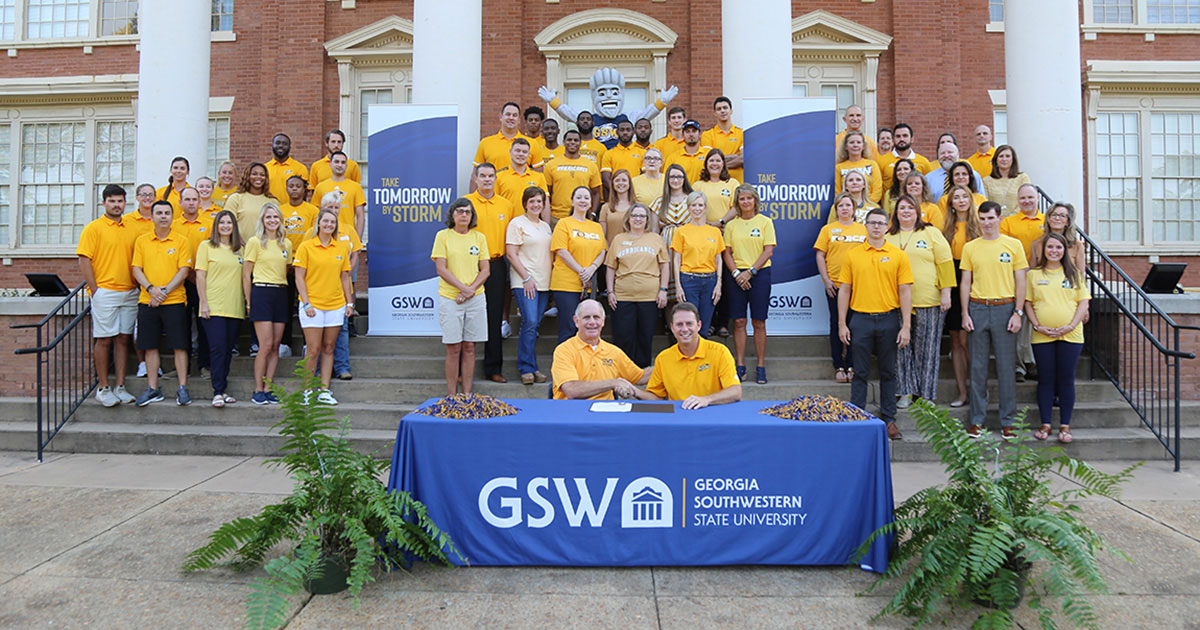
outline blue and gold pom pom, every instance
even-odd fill
[[[762,409],[760,413],[787,419],[820,422],[842,422],[868,420],[870,416],[861,410],[835,397],[820,395],[801,396],[789,402],[779,404]]]
[[[430,405],[417,409],[415,413],[443,418],[471,420],[513,415],[521,411],[498,398],[483,394],[456,394],[438,400]]]

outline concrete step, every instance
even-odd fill
[[[445,348],[439,337],[383,337],[361,336],[350,340],[351,356],[421,354],[432,356],[444,356]],[[829,351],[828,337],[822,336],[780,336],[769,337],[768,344],[772,356],[826,356]],[[539,355],[551,356],[557,343],[557,335],[544,332],[537,341],[537,351]],[[519,340],[514,336],[504,340],[504,356],[515,360]],[[656,334],[653,347],[656,352],[674,343],[673,339],[668,343],[668,337]],[[724,339],[718,337],[714,340],[722,341],[732,349],[732,338]],[[611,334],[605,333],[602,338],[611,341]]]
[[[230,427],[201,424],[165,424],[153,425],[106,422],[71,422],[55,437],[48,450],[53,452],[115,453],[262,456],[275,455],[282,442],[280,437],[265,427]],[[1027,432],[1021,438],[1040,447],[1063,446],[1068,454],[1087,460],[1158,460],[1167,458],[1165,451],[1149,431],[1139,428],[1095,428],[1080,426],[1075,429],[1076,440],[1070,445],[1060,445],[1053,439],[1037,443]],[[934,455],[907,417],[899,419],[906,438],[891,444],[892,461],[915,462],[936,461]],[[359,450],[385,458],[391,456],[396,433],[395,428],[378,430],[354,428],[348,437]],[[0,422],[0,450],[33,451],[35,441],[33,429],[26,423]],[[1180,437],[1185,454],[1200,451],[1200,428],[1188,427]]]

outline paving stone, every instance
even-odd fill
[[[1148,515],[1157,521],[1170,527],[1194,540],[1200,541],[1200,510],[1194,502],[1184,501],[1133,501],[1127,500],[1122,502],[1135,510]]]
[[[409,572],[396,572],[380,578],[379,582],[386,588],[410,591],[492,593],[505,594],[545,594],[613,596],[651,596],[654,590],[650,568],[634,567],[629,568],[557,567],[465,567],[449,569],[418,562]]]
[[[73,487],[181,490],[193,486],[235,466],[246,459],[241,457],[131,455],[76,454],[47,462],[37,467],[4,476],[1,482],[8,484]]]
[[[864,571],[856,567],[795,567],[773,566],[739,566],[735,567],[702,567],[654,568],[656,593],[661,597],[695,596],[700,597],[790,597],[802,594],[809,596],[852,596],[865,589],[874,581],[876,574]]]
[[[27,451],[0,451],[0,479],[12,473],[34,468],[49,462],[57,460],[69,455],[61,453],[44,453],[44,460],[40,465],[37,460],[35,451],[31,449]]]
[[[231,468],[196,486],[195,490],[215,492],[239,492],[281,494],[291,494],[294,484],[282,467],[276,466],[269,467],[263,464],[269,458],[259,457],[251,457]]]
[[[1146,595],[1200,595],[1200,543],[1159,525],[1152,519],[1113,502],[1090,502],[1083,505],[1085,522],[1102,536],[1111,545],[1128,555],[1134,563],[1106,554],[1100,555],[1100,562],[1111,592],[1115,594]]]
[[[873,623],[868,620],[886,604],[886,599],[875,597],[825,597],[821,596],[759,597],[689,597],[658,597],[658,607],[662,630],[694,630],[698,628],[753,628],[757,630],[783,630],[810,629],[817,630],[900,629],[910,627],[907,618],[885,617]],[[973,618],[964,613],[949,618],[946,628],[968,628]]]

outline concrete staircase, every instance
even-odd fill
[[[270,455],[276,453],[281,441],[270,428],[282,416],[277,406],[256,406],[249,401],[253,386],[251,357],[234,358],[229,393],[240,401],[221,410],[210,407],[211,389],[206,381],[193,374],[189,384],[194,401],[187,409],[175,406],[173,395],[178,382],[171,373],[161,380],[167,400],[141,408],[127,405],[106,409],[90,398],[51,443],[49,451],[68,452],[233,455]],[[341,403],[335,411],[352,422],[351,439],[363,450],[389,457],[400,418],[426,400],[444,395],[443,365],[444,349],[438,338],[381,338],[361,336],[351,340],[353,381],[334,381],[332,391]],[[1108,381],[1088,381],[1090,362],[1085,356],[1079,368],[1075,425],[1076,441],[1067,447],[1071,454],[1087,459],[1165,459],[1165,451]],[[806,394],[827,394],[849,399],[849,385],[833,382],[826,337],[770,337],[767,385],[744,384],[745,400],[784,400]],[[0,398],[0,450],[35,451],[35,405],[32,399]],[[511,399],[547,397],[546,385],[522,386],[516,371],[516,338],[505,340],[505,385],[476,380],[475,392]],[[900,424],[906,439],[892,444],[894,461],[931,461],[934,457],[917,433],[913,422],[901,411]],[[1200,403],[1188,403],[1184,410],[1183,453],[1200,452]],[[545,323],[538,347],[540,366],[548,374],[555,338],[553,318]],[[956,395],[950,361],[943,355],[938,400],[945,403]],[[1018,405],[1028,408],[1036,424],[1036,382],[1017,385]],[[298,359],[281,359],[278,376],[290,377]],[[878,389],[872,384],[867,409],[878,412]],[[136,395],[145,387],[144,379],[129,379],[129,389]],[[657,336],[656,351],[669,345],[666,336]],[[966,418],[966,408],[952,409],[954,416]],[[747,356],[752,377],[754,358]],[[991,427],[997,427],[993,405]]]

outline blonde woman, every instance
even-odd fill
[[[688,195],[687,200],[690,222],[674,230],[670,246],[672,252],[673,270],[675,278],[676,298],[679,302],[688,301],[698,308],[700,316],[700,335],[706,338],[710,336],[710,325],[722,292],[723,253],[726,249],[723,235],[719,229],[707,223],[708,208],[705,194],[696,190]]]
[[[225,161],[220,165],[216,182],[212,195],[213,202],[218,208],[223,208],[226,201],[229,196],[237,191],[239,182],[235,163],[229,161]]]
[[[293,262],[300,301],[299,315],[307,346],[304,365],[315,374],[319,354],[321,388],[316,399],[323,404],[336,405],[337,401],[329,391],[333,367],[333,354],[339,330],[354,308],[350,281],[351,255],[351,243],[338,238],[338,212],[323,206],[317,213],[315,237],[302,242],[295,255]]]
[[[226,393],[232,350],[237,341],[238,331],[245,316],[245,300],[241,282],[243,271],[243,248],[234,213],[222,209],[214,219],[210,237],[201,243],[197,250],[195,271],[199,304],[198,315],[207,335],[213,395],[212,406],[219,408],[237,401]]]
[[[875,156],[861,131],[853,130],[848,130],[844,136],[841,145],[838,149],[835,168],[835,189],[841,190],[846,176],[851,172],[861,172],[868,183],[868,196],[872,202],[879,203],[883,195],[883,182],[879,167],[875,160]]]
[[[961,280],[960,264],[965,243],[979,237],[982,233],[972,192],[967,186],[953,186],[948,194],[950,202],[942,229],[943,235],[950,244],[954,266],[956,283],[951,296],[951,305],[946,314],[944,327],[949,333],[951,340],[951,355],[957,390],[957,397],[950,403],[950,407],[961,407],[966,404],[968,397],[967,378],[969,370],[969,358],[968,333],[962,327],[962,314],[959,284]]]
[[[282,211],[275,203],[266,203],[259,214],[254,235],[246,243],[242,285],[249,304],[249,317],[253,325],[259,347],[254,364],[255,387],[251,401],[260,405],[279,403],[269,387],[275,376],[279,355],[277,350],[286,323],[291,316],[288,294],[288,264],[292,259],[292,245],[283,227]]]
[[[848,383],[853,377],[852,356],[847,345],[843,343],[839,335],[837,296],[839,291],[839,284],[834,279],[839,278],[842,261],[849,250],[861,246],[866,242],[867,234],[865,225],[855,220],[855,202],[851,195],[843,192],[835,196],[832,210],[835,218],[834,222],[823,226],[814,245],[817,267],[825,288],[830,328],[830,347],[836,383]]]

